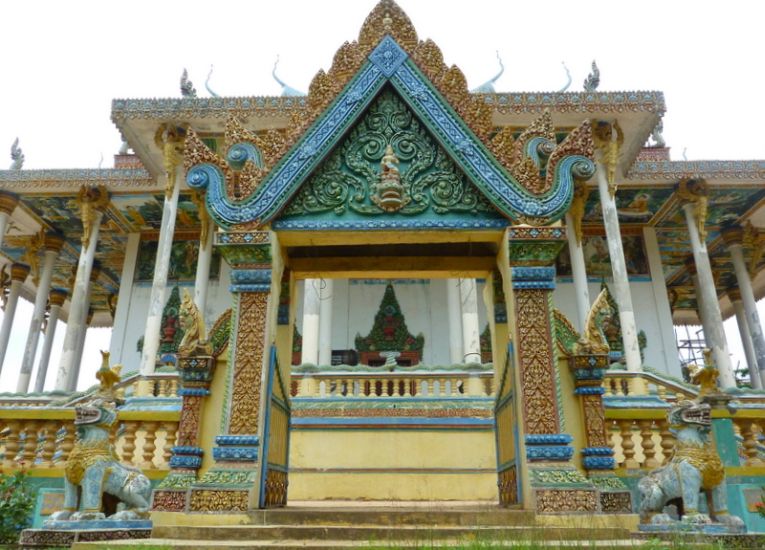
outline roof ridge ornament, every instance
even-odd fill
[[[587,77],[584,82],[584,90],[588,92],[592,92],[596,91],[600,83],[600,72],[595,60],[593,60],[592,65],[592,71]]]
[[[188,76],[188,72],[186,68],[184,68],[181,76],[180,83],[180,90],[183,97],[193,98],[197,98],[197,92]]]
[[[14,141],[11,147],[11,155],[12,162],[10,166],[10,170],[21,170],[25,161],[25,157],[22,150],[19,146],[19,138],[17,137]]]
[[[282,87],[282,91],[281,95],[284,97],[302,97],[307,95],[306,93],[296,89],[288,85],[277,76],[276,71],[280,60],[278,53],[272,70],[272,76],[277,83]]]
[[[205,87],[208,92],[214,98],[218,98],[221,96],[212,90],[209,84],[213,73],[214,67],[215,66],[211,64],[207,77],[205,81]]]
[[[559,88],[558,93],[562,93],[567,91],[570,86],[572,82],[572,77],[570,71],[565,62],[566,61],[562,61],[561,63],[565,71],[566,75],[567,81],[564,86],[560,89]]]
[[[497,49],[496,55],[500,68],[499,72],[493,77],[484,83],[472,90],[471,89],[471,93],[496,93],[494,85],[499,78],[504,74],[505,68],[498,50]]]

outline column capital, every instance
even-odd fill
[[[617,186],[615,179],[620,149],[624,141],[624,135],[617,120],[612,122],[604,120],[593,121],[592,126],[594,142],[596,148],[600,154],[599,162],[605,168],[610,198],[614,198]]]
[[[688,271],[690,276],[693,276],[697,274],[697,267],[695,261],[693,257],[691,257],[685,260],[685,266]]]
[[[59,253],[62,248],[65,242],[64,236],[57,232],[49,231],[43,235],[42,249],[47,252],[48,251]]]
[[[51,307],[62,307],[68,295],[68,293],[65,289],[55,288],[50,291],[49,296],[49,302]]]
[[[81,215],[81,221],[83,225],[83,233],[81,239],[83,247],[87,247],[90,241],[96,216],[98,212],[103,212],[108,206],[110,198],[109,194],[105,186],[101,185],[95,186],[89,186],[83,185],[80,189],[76,201],[80,207]]]
[[[11,279],[14,281],[19,281],[23,283],[26,279],[30,272],[30,266],[25,264],[19,263],[14,262],[10,267]]]
[[[158,128],[155,134],[155,144],[159,147],[162,152],[163,158],[163,166],[165,171],[166,181],[165,196],[168,200],[172,195],[176,185],[176,169],[183,164],[186,137],[187,133],[187,126],[171,123],[163,123]]]
[[[706,240],[706,230],[705,225],[707,217],[709,188],[705,180],[701,179],[686,178],[680,181],[676,186],[675,191],[675,195],[683,207],[692,208],[694,222],[699,233],[699,238],[703,245]]]
[[[727,290],[728,299],[729,298],[731,302],[742,301],[742,299],[741,292],[739,288],[731,288]]]
[[[724,241],[727,246],[738,245],[743,245],[744,237],[744,229],[740,226],[734,225],[726,226],[721,229],[721,235]]]
[[[19,197],[15,194],[4,191],[0,191],[0,212],[5,213],[10,215],[13,211],[17,205],[19,201]]]

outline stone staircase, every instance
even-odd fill
[[[433,504],[432,508],[415,507],[405,508],[288,508],[251,512],[249,524],[219,526],[203,525],[214,521],[214,515],[199,515],[199,525],[156,525],[152,532],[152,539],[102,543],[77,543],[72,547],[82,549],[131,547],[136,548],[146,545],[153,550],[177,549],[268,548],[288,549],[299,548],[421,548],[454,547],[479,548],[484,547],[557,548],[561,546],[611,548],[619,546],[637,546],[641,543],[631,539],[627,528],[590,527],[587,516],[573,517],[566,526],[545,526],[533,512],[486,507],[448,508]]]

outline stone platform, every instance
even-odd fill
[[[96,542],[131,541],[151,538],[152,522],[148,520],[132,520],[126,521],[104,520],[96,520],[92,521],[60,521],[50,522],[42,529],[27,529],[23,531],[20,540],[20,547],[25,548],[43,548],[72,546],[78,543]]]
[[[521,541],[537,543],[542,546],[558,547],[560,541],[565,540],[568,546],[576,546],[610,548],[622,545],[630,539],[630,529],[626,526],[634,517],[613,517],[615,526],[620,520],[626,525],[621,527],[598,525],[586,514],[556,518],[543,518],[529,511],[502,509],[495,506],[460,508],[435,505],[431,508],[416,507],[410,508],[294,508],[254,511],[245,516],[247,524],[213,525],[223,519],[213,514],[179,515],[175,524],[170,523],[175,515],[165,514],[156,518],[151,539],[137,543],[133,541],[119,541],[106,544],[78,542],[72,547],[79,549],[137,547],[144,543],[154,547],[202,550],[206,549],[267,547],[284,549],[301,548],[425,547],[444,546],[465,542],[504,546]]]

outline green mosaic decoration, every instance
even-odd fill
[[[301,189],[282,213],[282,218],[320,214],[375,216],[403,215],[408,217],[431,214],[442,215],[451,213],[464,214],[492,213],[493,217],[500,218],[496,211],[453,162],[395,92],[387,88],[380,94],[361,121]],[[388,168],[399,174],[401,188],[400,207],[392,208],[379,205],[384,176]],[[386,149],[390,146],[395,157],[386,154]]]
[[[184,473],[176,472],[171,472],[161,482],[157,488],[160,489],[184,490],[189,488],[196,480],[195,474],[183,472]]]
[[[200,488],[208,486],[223,486],[227,488],[231,488],[231,486],[238,486],[250,489],[257,480],[257,473],[255,470],[231,469],[214,469],[206,472],[200,480],[194,484],[194,488]]]
[[[509,243],[509,259],[513,265],[546,266],[554,264],[556,259],[565,245],[565,241],[515,241],[511,240]]]
[[[561,311],[556,308],[553,312],[553,330],[558,349],[566,355],[573,354],[579,335],[574,328],[570,321]]]
[[[298,353],[302,352],[302,336],[299,331],[296,324],[294,323],[293,328],[292,349],[293,353]]]
[[[161,323],[160,336],[160,345],[159,349],[160,353],[176,353],[183,334],[179,322],[180,294],[179,287],[175,286],[172,291],[163,311]]]
[[[481,332],[480,337],[480,351],[483,353],[489,353],[492,351],[491,334],[490,326],[487,322],[485,329]]]
[[[609,476],[594,476],[589,479],[598,489],[603,490],[623,490],[627,489],[627,487],[620,478],[613,475]]]
[[[535,486],[584,486],[590,487],[592,482],[578,470],[570,469],[552,469],[532,468],[530,472],[532,484]]]
[[[422,352],[424,345],[424,337],[421,332],[416,337],[409,332],[403,315],[392,285],[388,283],[371,331],[367,336],[363,338],[358,332],[355,338],[355,346],[358,351],[415,351]]]
[[[228,309],[221,315],[212,328],[209,339],[212,346],[212,355],[217,358],[222,352],[224,348],[228,345],[231,335],[231,331],[232,309]]]

